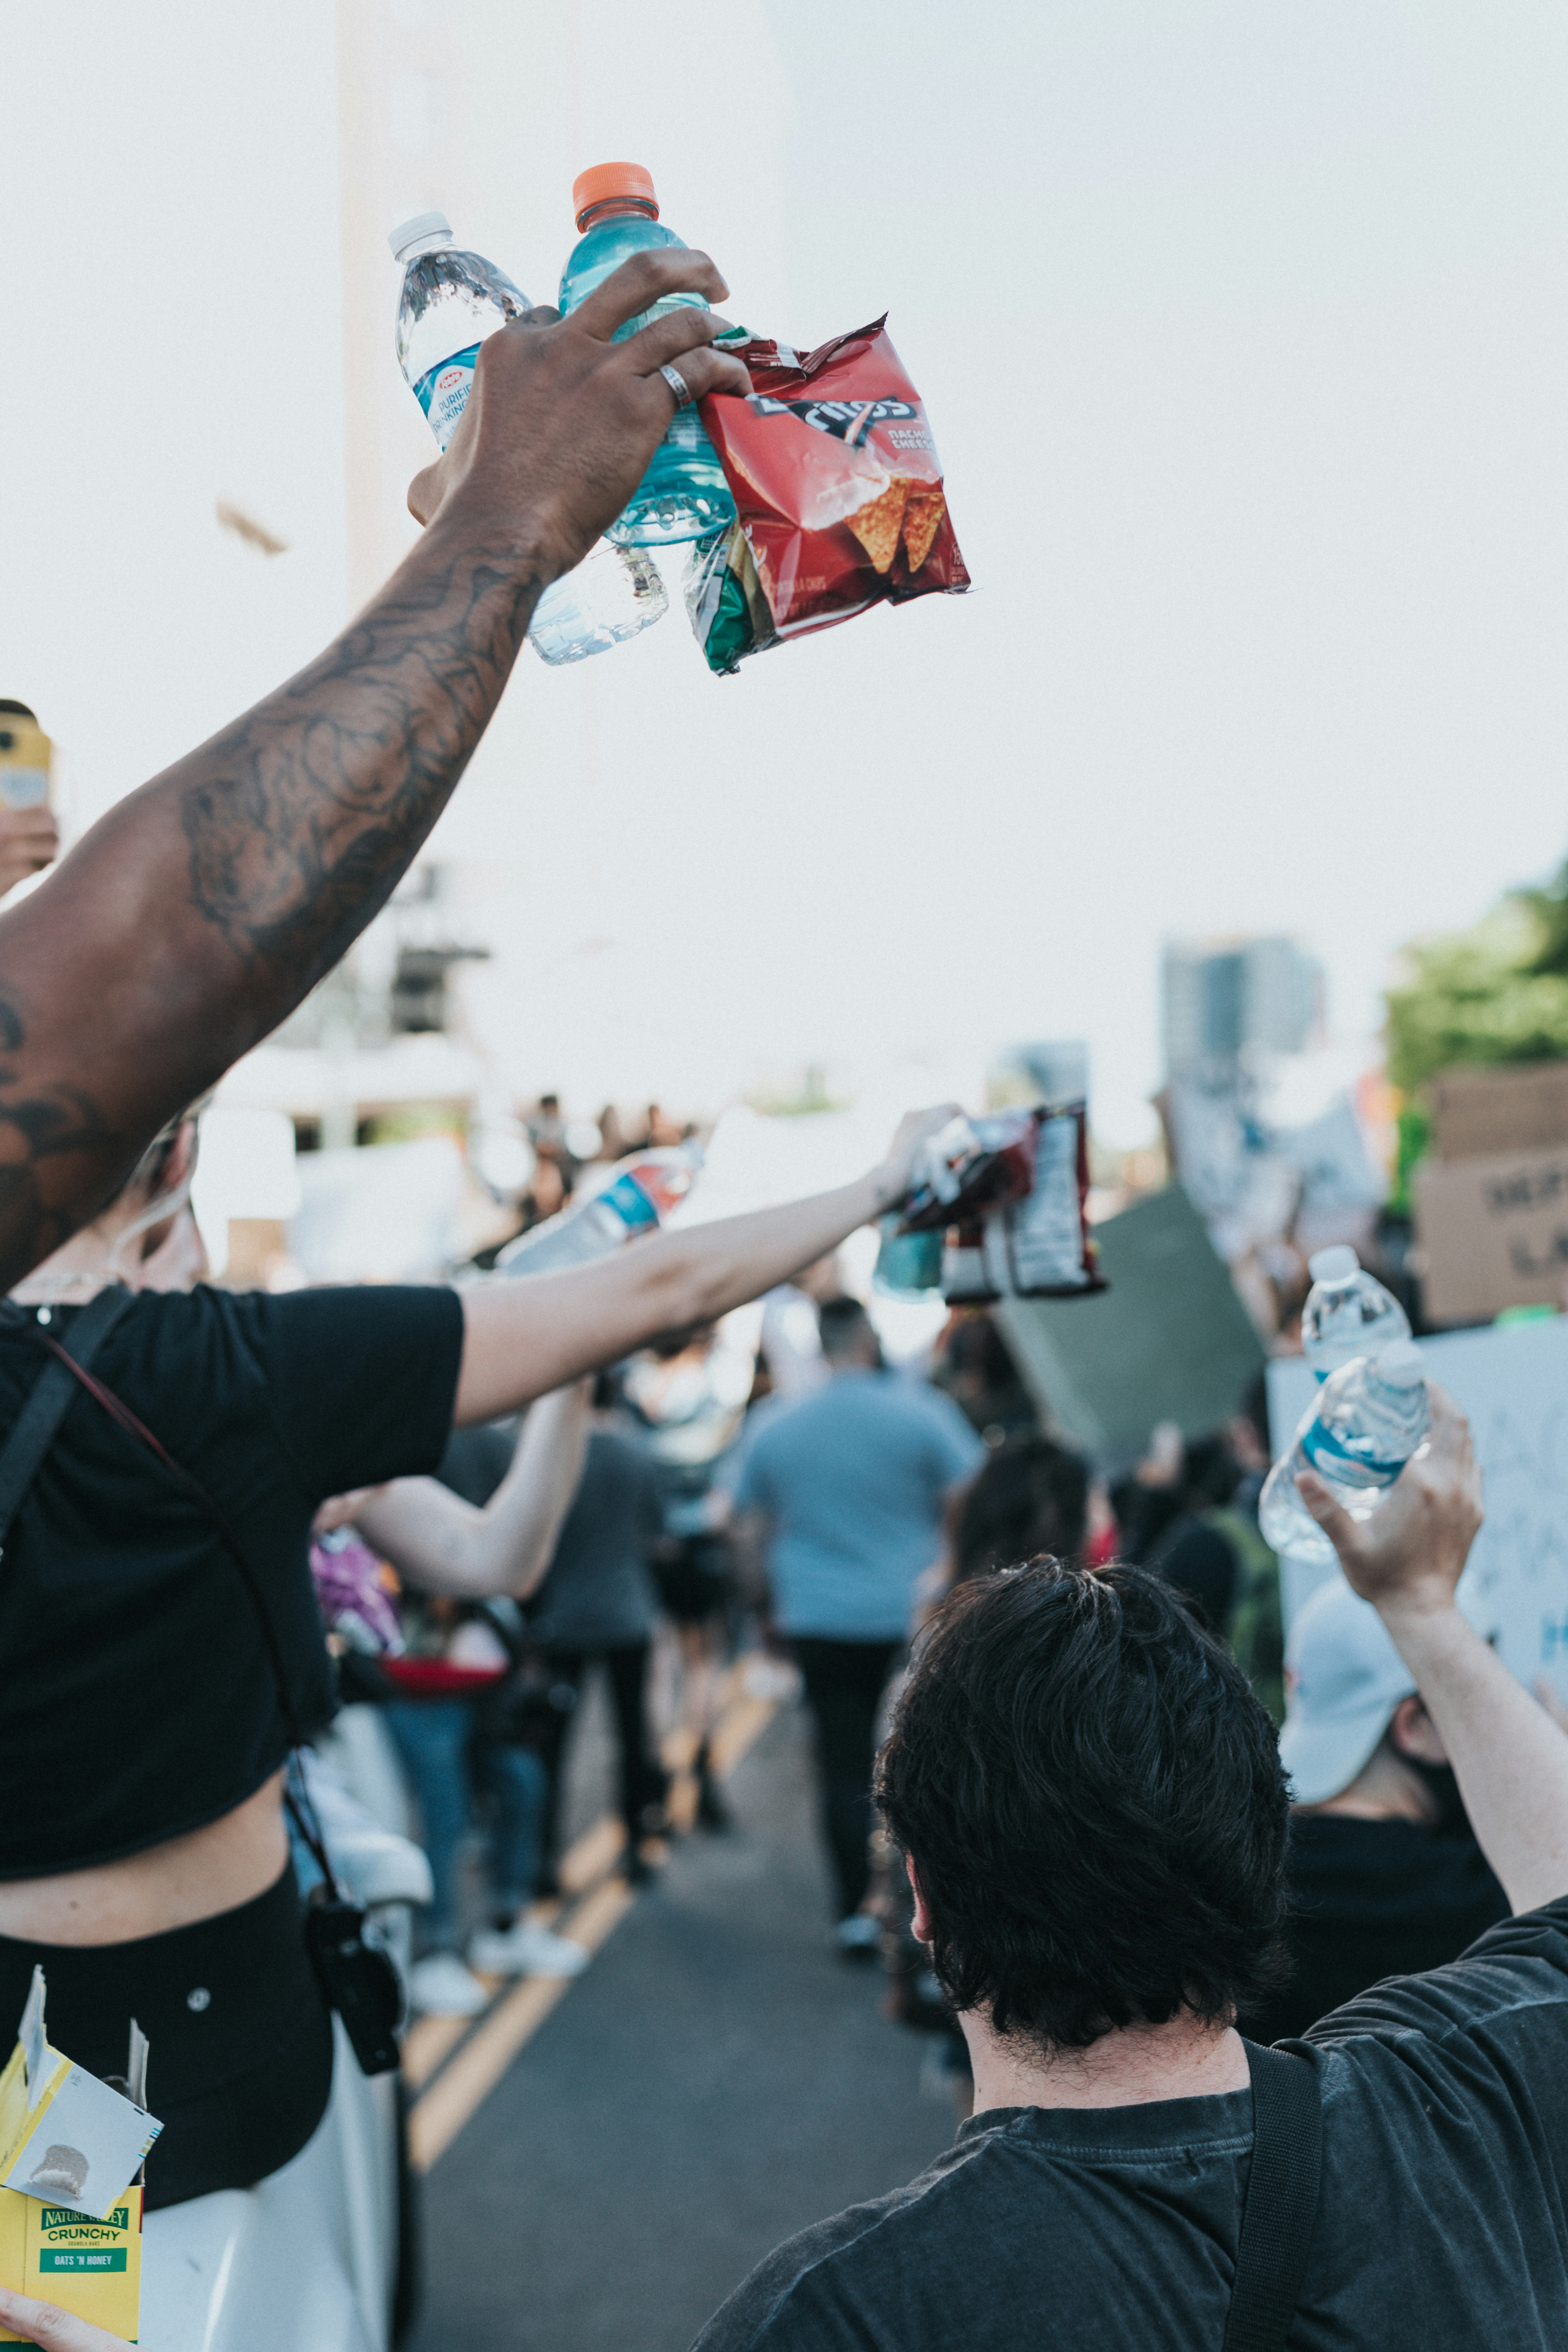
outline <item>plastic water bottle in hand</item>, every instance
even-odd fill
[[[626,547],[701,540],[734,522],[736,509],[721,462],[694,404],[679,407],[638,488],[605,536]],[[652,177],[642,166],[612,162],[585,170],[574,183],[573,205],[580,239],[569,257],[560,285],[559,308],[563,316],[570,313],[615,269],[634,254],[647,248],[683,247],[684,241],[661,224]],[[614,341],[624,341],[660,315],[686,306],[705,307],[700,294],[680,293],[668,296],[616,330]]]
[[[1404,1310],[1390,1292],[1361,1265],[1354,1248],[1341,1244],[1319,1250],[1308,1260],[1312,1284],[1301,1318],[1302,1353],[1320,1381],[1355,1357],[1375,1357],[1391,1342],[1410,1340],[1411,1328]]]
[[[1300,1472],[1314,1470],[1354,1519],[1370,1517],[1428,1433],[1430,1413],[1420,1350],[1410,1339],[1392,1341],[1376,1358],[1357,1357],[1330,1374],[1299,1425],[1290,1451],[1273,1465],[1259,1501],[1259,1526],[1265,1539],[1276,1551],[1326,1563],[1336,1558],[1332,1546],[1309,1511],[1294,1483]]]
[[[496,1258],[497,1270],[513,1275],[531,1275],[584,1264],[658,1228],[690,1190],[702,1165],[701,1146],[692,1140],[674,1147],[658,1147],[637,1152],[615,1165],[602,1189],[567,1207],[507,1244]]]
[[[396,359],[443,451],[449,445],[471,390],[479,346],[489,336],[529,312],[533,306],[507,276],[481,256],[456,248],[445,215],[428,212],[393,230],[388,244],[405,269],[395,334]],[[667,592],[653,562],[601,541],[580,566],[541,593],[527,635],[537,652],[552,665],[580,659],[629,638],[662,616],[668,606]]]

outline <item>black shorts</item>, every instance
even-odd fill
[[[731,1597],[732,1581],[726,1570],[714,1564],[724,1557],[717,1547],[687,1547],[672,1558],[656,1562],[655,1572],[663,1610],[677,1624],[702,1624],[726,1611]]]
[[[110,1946],[46,1946],[0,1937],[0,2020],[7,2035],[21,2014],[36,1964],[46,1972],[46,2026],[52,2046],[98,2076],[124,2076],[131,2019],[149,2036],[147,2105],[164,2126],[146,2161],[146,2210],[158,2210],[222,2189],[250,2186],[279,2169],[307,2144],[324,2114],[331,2093],[333,2051],[331,2021],[305,1948],[300,1895],[290,1866],[270,1890],[238,1908],[160,1935]]]

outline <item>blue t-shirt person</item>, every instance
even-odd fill
[[[950,1490],[974,1475],[985,1450],[952,1399],[923,1382],[887,1370],[845,1366],[821,1388],[769,1412],[743,1445],[735,1499],[737,1512],[763,1514],[769,1525],[768,1559],[776,1622],[790,1636],[868,1643],[902,1640],[908,1632],[914,1584],[936,1556],[944,1502]]]

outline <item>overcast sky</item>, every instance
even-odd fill
[[[475,982],[474,1006],[523,1082],[706,1098],[818,1061],[852,1090],[923,1055],[936,1082],[1012,1035],[1087,1034],[1102,1129],[1135,1141],[1157,1069],[1158,945],[1168,933],[1287,929],[1324,956],[1337,1030],[1370,1031],[1392,950],[1411,933],[1464,921],[1568,851],[1563,785],[1568,24],[1557,7],[1353,0],[835,6],[823,0],[584,1],[580,11],[389,0],[389,22],[451,35],[490,92],[468,107],[473,226],[540,299],[571,236],[563,188],[553,214],[517,159],[547,153],[551,176],[621,152],[653,168],[672,226],[726,268],[737,317],[803,344],[881,312],[929,406],[975,593],[872,615],[710,682],[678,614],[576,680],[526,664],[446,841],[504,955]],[[12,108],[0,167],[10,268],[0,328],[8,462],[0,585],[0,689],[29,699],[69,750],[78,801],[89,814],[259,693],[335,627],[345,598],[332,26],[324,0],[152,0],[140,11],[66,4],[8,20]],[[292,544],[270,565],[214,529],[215,496],[246,502]]]

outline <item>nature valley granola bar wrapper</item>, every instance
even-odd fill
[[[737,521],[729,534],[702,551],[687,587],[694,632],[713,670],[731,672],[746,656],[793,635],[845,621],[880,601],[899,603],[931,593],[962,593],[971,585],[949,517],[942,469],[923,407],[879,320],[804,354],[762,338],[724,343],[748,367],[752,395],[710,394],[700,409],[737,504]]]
[[[105,2217],[90,2219],[71,2208],[53,2206],[0,2188],[0,2282],[22,2294],[53,2305],[132,2343],[138,2340],[143,2189],[139,2182],[128,2188]],[[22,2341],[0,2323],[0,2345]]]
[[[48,2042],[45,2026],[45,1980],[36,1968],[16,2047],[0,2078],[0,2284],[58,2305],[131,2341],[138,2327],[142,2190],[138,2175],[162,2125],[141,2105],[76,2064]],[[145,2068],[146,2040],[132,2029],[131,2068],[139,2090]],[[0,2326],[0,2343],[20,2340]]]

